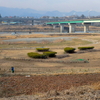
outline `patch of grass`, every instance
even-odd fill
[[[63,46],[67,46],[65,45],[69,46],[82,45],[90,44],[93,43],[85,40],[77,39],[73,39],[71,40],[67,41],[69,40],[65,41],[67,40],[61,41],[50,43],[44,43],[44,46],[48,44],[48,46],[61,46],[59,47]]]
[[[6,43],[0,44],[0,48],[1,46],[3,50],[4,49],[11,48],[9,49],[18,48],[25,48],[23,47],[28,48],[41,47],[46,47],[44,46],[48,47],[46,46],[51,47],[55,47],[56,46],[57,47],[66,46],[64,47],[69,46],[81,45],[85,45],[93,43],[85,40],[77,39],[72,39],[74,40],[67,41],[63,40],[65,41],[51,42],[46,42],[48,41],[39,43],[36,42],[30,43],[23,43],[25,42],[21,43]]]
[[[77,39],[72,39],[74,40],[70,41],[70,45],[74,45],[72,46],[77,45],[85,45],[93,43],[85,40]]]

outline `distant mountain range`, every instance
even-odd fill
[[[33,9],[27,8],[27,9],[13,8],[4,7],[0,7],[0,12],[1,16],[4,16],[2,17],[7,16],[14,16],[27,17],[25,16],[34,17],[51,16],[56,16],[60,17],[67,16],[76,15],[81,16],[82,14],[86,16],[100,16],[100,12],[92,11],[88,11],[80,12],[82,11],[78,12],[76,11],[66,12],[52,11],[38,11]]]

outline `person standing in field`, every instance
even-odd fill
[[[15,69],[14,71],[14,67],[11,67],[12,74],[13,72],[14,74]]]

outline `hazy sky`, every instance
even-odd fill
[[[49,11],[57,10],[63,12],[68,12],[73,10],[78,11],[84,11],[88,10],[99,11],[100,13],[100,0],[0,0],[0,6],[5,7],[21,8],[31,8],[36,10]]]

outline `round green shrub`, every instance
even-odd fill
[[[74,53],[75,48],[70,47],[66,47],[65,49],[64,47],[64,51],[68,53]]]
[[[56,57],[57,52],[49,51],[47,52],[43,52],[43,54],[47,55],[49,57]]]
[[[93,47],[78,47],[79,50],[83,50],[92,49],[95,47],[91,46]]]
[[[26,54],[28,55],[28,56],[32,58],[39,58],[46,59],[47,57],[48,56],[44,54],[34,53],[36,52],[31,52]]]
[[[36,50],[40,52],[49,51],[49,48],[36,48]]]

